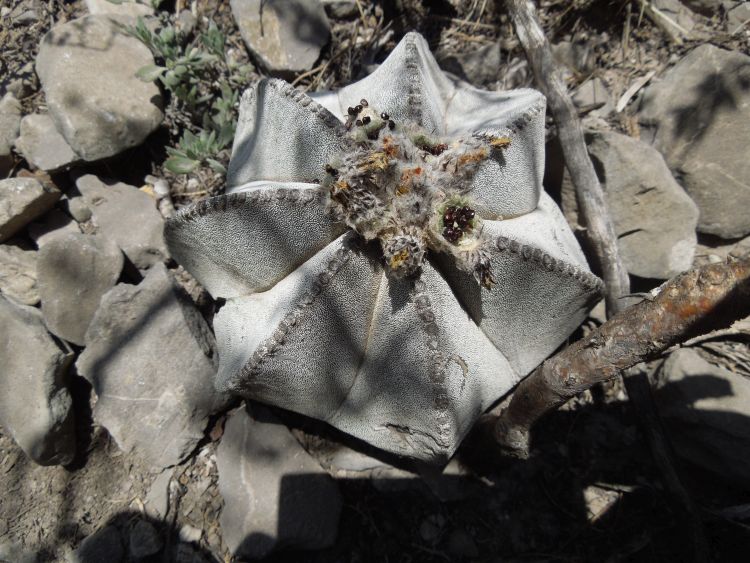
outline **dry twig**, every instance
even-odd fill
[[[684,273],[660,287],[657,294],[623,311],[540,366],[518,386],[508,406],[495,421],[494,437],[507,453],[522,458],[528,457],[530,428],[542,415],[599,382],[605,381],[619,375],[622,371],[639,363],[657,358],[671,346],[712,329],[728,326],[735,320],[750,314],[750,256],[742,259],[713,264]]]
[[[555,63],[550,46],[540,25],[532,2],[528,0],[508,0],[506,4],[518,36],[532,68],[538,85],[547,98],[552,115],[556,123],[565,161],[575,187],[578,201],[587,231],[588,239],[599,263],[606,286],[606,300],[608,312],[613,313],[620,309],[619,297],[629,293],[629,278],[619,256],[615,231],[611,222],[603,192],[586,147],[577,111],[567,90],[561,72]]]

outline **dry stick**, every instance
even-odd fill
[[[599,262],[606,285],[606,299],[608,318],[621,308],[619,297],[629,292],[629,279],[618,253],[616,236],[610,219],[602,190],[586,148],[578,115],[554,61],[550,47],[536,15],[533,3],[527,0],[507,0],[506,4],[537,81],[546,96],[557,127],[565,161],[573,182],[590,244]],[[616,350],[628,350],[635,361],[625,366],[597,364],[578,343],[544,364],[519,386],[495,427],[495,438],[511,452],[528,457],[529,426],[542,414],[599,381],[616,376],[621,370],[644,360],[637,353],[651,349],[646,345],[640,349],[630,349],[626,335],[622,334],[622,340],[609,345]],[[658,422],[658,415],[649,389],[644,394],[642,381],[625,379],[625,384],[647,437],[664,483],[672,498],[681,508],[691,533],[694,561],[708,560],[708,546],[699,516],[672,463],[667,440]],[[564,387],[553,386],[556,365],[560,366]],[[597,349],[601,344],[588,339],[584,340]]]
[[[606,303],[608,311],[613,314],[620,309],[619,297],[629,293],[629,277],[619,258],[616,235],[607,208],[602,189],[586,148],[582,129],[576,109],[568,92],[560,71],[554,61],[550,46],[539,23],[532,2],[525,0],[507,0],[506,5],[511,15],[516,32],[531,64],[536,80],[547,99],[553,117],[556,123],[565,161],[575,187],[578,201],[587,232],[587,237],[601,269],[606,286]]]

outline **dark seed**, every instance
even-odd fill
[[[393,120],[389,120],[388,125],[391,130],[395,128],[395,122]]]
[[[364,116],[362,119],[362,123],[365,125],[369,124],[371,120],[372,119],[368,116]]]
[[[356,113],[356,112],[355,108],[350,106],[349,108],[348,106],[347,113],[350,115],[355,115]]]
[[[364,99],[361,99],[360,103],[362,107],[367,107],[369,105],[367,100],[363,98]]]
[[[359,126],[363,126],[361,125],[363,124],[361,119],[357,119],[355,122],[355,125]]]
[[[382,112],[380,116],[383,120],[389,120],[389,116],[386,112]]]
[[[358,105],[354,108],[357,115],[358,114],[363,110],[363,106],[362,105]]]

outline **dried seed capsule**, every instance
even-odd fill
[[[363,99],[360,100],[360,103],[362,107],[368,107],[368,105],[369,105],[367,100],[363,98]]]

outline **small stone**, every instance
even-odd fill
[[[747,180],[750,176],[750,161],[746,154],[750,141],[750,88],[750,57],[736,51],[728,51],[704,43],[692,50],[658,81],[654,81],[644,92],[640,110],[641,137],[661,152],[675,176],[700,209],[698,231],[726,238],[737,238],[750,233],[750,187]]]
[[[571,70],[583,74],[591,72],[595,67],[595,57],[589,44],[585,43],[573,43],[569,41],[562,41],[552,46],[553,55],[557,61]]]
[[[590,522],[595,522],[607,513],[609,509],[613,507],[620,499],[620,493],[592,485],[583,488],[583,496],[588,512],[588,518]]]
[[[41,221],[30,223],[27,230],[31,239],[34,240],[39,248],[58,237],[68,234],[81,233],[77,224],[69,215],[58,209],[53,209],[43,216]]]
[[[695,27],[696,23],[694,13],[679,0],[651,0],[652,6],[688,32],[691,32]]]
[[[230,0],[232,13],[243,39],[249,50],[270,73],[293,73],[311,69],[319,57],[322,47],[327,44],[330,36],[330,25],[322,5],[318,0]]]
[[[37,309],[15,303],[0,295],[0,367],[0,423],[3,427],[30,458],[41,465],[67,464],[73,459],[75,448],[72,401],[66,386],[68,368],[73,359],[73,353],[51,337],[44,326],[42,315]]]
[[[10,242],[0,245],[0,291],[4,295],[13,299],[19,303],[26,305],[36,305],[39,301],[39,293],[37,285],[37,252],[23,247],[23,245]]]
[[[42,312],[48,329],[56,336],[83,347],[85,333],[99,305],[101,297],[116,284],[123,267],[124,259],[121,251],[115,242],[103,235],[87,235],[78,233],[57,236],[40,249],[37,272]]]
[[[452,531],[449,535],[447,543],[447,549],[453,556],[461,558],[475,558],[479,556],[479,551],[475,541],[469,533],[462,529],[457,529]]]
[[[588,115],[606,117],[614,111],[614,107],[612,103],[610,94],[604,82],[597,76],[586,81],[577,88],[572,97],[573,101],[578,108],[597,108],[588,112]]]
[[[11,178],[4,180],[0,180],[0,242],[5,241],[35,219],[39,217],[51,209],[62,194],[56,188],[43,184],[33,178]]]
[[[727,14],[727,29],[730,33],[734,33],[739,28],[744,25],[744,29],[750,31],[750,2],[744,2],[731,9]]]
[[[189,543],[195,543],[199,542],[202,536],[202,530],[188,524],[184,524],[180,529],[179,534],[180,540]]]
[[[147,0],[138,1],[136,0],[124,0],[120,2],[113,2],[109,0],[85,0],[86,6],[90,14],[104,14],[108,15],[132,17],[133,18],[150,16],[154,14],[154,9]]]
[[[453,73],[474,85],[480,86],[489,84],[498,79],[498,71],[502,62],[500,43],[494,42],[471,51],[460,53],[439,59],[440,66],[445,70]]]
[[[70,563],[90,563],[97,562],[118,563],[122,561],[124,556],[124,551],[120,534],[118,530],[113,526],[106,526],[83,540],[80,546],[72,554],[70,558]]]
[[[169,505],[169,487],[172,477],[172,471],[168,470],[159,474],[152,483],[146,498],[146,504],[147,512],[155,518],[162,519],[167,516]]]
[[[624,264],[630,273],[646,278],[667,279],[691,267],[697,240],[695,231],[699,213],[696,205],[674,179],[660,154],[647,144],[627,136],[613,132],[586,134],[589,152],[598,169],[611,213]]]
[[[147,520],[138,520],[130,531],[129,542],[129,553],[131,558],[138,559],[142,559],[158,553],[163,548],[163,541],[157,530]]]
[[[672,443],[679,455],[746,490],[750,490],[750,395],[750,379],[707,361],[695,349],[683,348],[674,352],[669,356],[657,378],[655,398]]]
[[[322,0],[322,3],[326,12],[330,17],[338,19],[348,19],[353,18],[360,14],[355,0]]]
[[[183,460],[203,437],[208,417],[224,405],[227,398],[214,390],[213,381],[217,367],[215,345],[211,331],[198,311],[177,288],[168,270],[160,263],[151,268],[138,286],[119,284],[103,296],[85,335],[86,348],[77,361],[78,372],[91,382],[98,398],[93,412],[95,421],[106,428],[123,451],[135,451],[155,467],[168,467]]]
[[[63,136],[59,133],[51,117],[47,114],[29,114],[22,119],[20,127],[20,134],[15,145],[17,151],[32,165],[38,169],[48,171],[56,171],[67,167],[80,160]]]
[[[13,163],[13,158],[11,154],[11,150],[20,132],[21,112],[21,108],[20,104],[13,94],[9,92],[0,100],[0,176],[5,176],[11,168]]]
[[[220,519],[224,540],[230,551],[238,557],[263,558],[279,546],[301,549],[319,549],[332,545],[336,537],[341,506],[341,500],[337,485],[303,449],[284,425],[280,423],[263,407],[254,408],[254,419],[244,409],[236,410],[228,419],[224,435],[217,451],[220,491],[225,503]]]
[[[86,204],[86,200],[80,195],[74,195],[68,194],[62,197],[60,204],[78,223],[83,223],[89,221],[92,216],[91,208]]]
[[[149,49],[137,39],[122,32],[107,15],[91,15],[54,26],[42,40],[36,60],[36,70],[43,88],[50,113],[62,135],[77,154],[86,161],[93,161],[117,154],[128,148],[140,144],[163,120],[161,95],[156,83],[143,81],[135,75],[143,66],[155,64]]]
[[[93,175],[85,175],[77,180],[76,185],[86,204],[91,209],[93,221],[99,232],[113,239],[137,268],[145,269],[167,258],[168,254],[163,235],[164,221],[156,206],[155,200],[147,194],[133,186],[122,183],[106,184]]]

